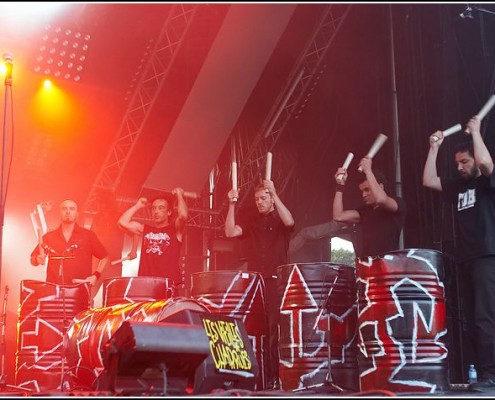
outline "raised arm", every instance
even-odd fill
[[[243,232],[241,227],[235,224],[235,206],[236,202],[233,200],[239,198],[238,190],[231,189],[228,194],[229,203],[228,210],[225,223],[225,227],[224,229],[226,237],[236,237],[242,235]]]
[[[177,201],[177,217],[175,221],[175,225],[177,233],[177,238],[182,242],[182,237],[184,230],[188,217],[188,208],[184,198],[184,190],[181,188],[176,188],[172,190],[172,194],[176,195]]]
[[[140,210],[146,207],[147,203],[147,198],[139,198],[137,202],[123,213],[120,217],[118,221],[118,225],[123,229],[128,232],[134,234],[142,234],[144,225],[137,221],[132,220],[133,216]]]
[[[394,212],[398,210],[398,205],[395,199],[387,195],[384,189],[382,184],[378,183],[372,169],[372,160],[366,156],[365,158],[361,159],[359,166],[364,174],[369,185],[370,190],[378,206],[383,209]]]
[[[269,180],[263,180],[263,184],[273,198],[275,207],[281,219],[285,226],[290,227],[294,225],[294,221],[293,217],[291,213],[281,200],[278,195],[274,186],[273,181]]]
[[[337,183],[336,191],[333,202],[333,220],[338,222],[355,223],[360,223],[360,217],[359,213],[355,210],[344,210],[343,203],[343,193],[348,175],[346,169],[339,167],[335,175],[335,179]]]
[[[481,121],[478,116],[474,116],[468,121],[465,132],[472,135],[473,143],[474,156],[475,162],[478,167],[483,175],[487,176],[491,176],[494,166],[494,164],[491,156],[484,142],[480,132],[480,127]]]
[[[437,131],[431,135],[429,141],[430,147],[425,164],[423,174],[423,186],[427,187],[434,190],[442,191],[441,181],[438,175],[436,163],[439,149],[440,145],[443,143],[444,137],[442,131]]]

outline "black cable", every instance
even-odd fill
[[[63,393],[63,385],[66,379],[67,375],[73,371],[80,369],[88,371],[95,376],[95,380],[94,378],[93,383],[94,384],[98,378],[98,376],[95,370],[88,367],[78,365],[78,366],[71,367],[69,368],[65,371],[61,371],[62,376],[61,379],[61,388]],[[93,388],[88,386],[77,386],[68,392],[72,392],[76,390],[81,390],[81,388],[85,389],[86,390],[93,390]],[[71,375],[72,377],[75,375]]]

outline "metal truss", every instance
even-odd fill
[[[265,161],[266,153],[273,149],[292,117],[297,118],[302,111],[322,72],[322,62],[343,21],[351,8],[351,4],[330,4],[325,9],[320,20],[292,72],[285,87],[281,92],[262,128],[256,137],[249,139],[248,135],[244,135],[241,126],[237,126],[231,140],[235,145],[239,169],[238,175],[240,192],[239,205],[244,202],[246,193],[260,180],[260,172]],[[171,10],[149,62],[137,87],[121,125],[118,136],[89,194],[86,209],[90,213],[94,210],[97,189],[115,190],[119,184],[123,170],[127,164],[130,155],[173,61],[198,7],[197,5],[177,4]],[[190,217],[187,225],[204,229],[223,230],[224,223],[223,216],[225,201],[219,210],[202,209],[201,205],[196,203],[189,210]],[[294,171],[286,169],[282,180],[278,184],[280,192],[285,188]],[[209,193],[208,188],[202,192]]]
[[[188,206],[188,210],[189,216],[187,224],[188,227],[192,227],[199,228],[205,230],[217,230],[222,229],[223,221],[222,217],[218,211],[210,210],[205,210],[194,205],[193,204],[193,208]],[[149,211],[150,210],[145,209],[143,210],[139,210],[133,217],[133,219],[139,222],[147,224],[154,224]],[[131,204],[135,204],[134,200]]]
[[[199,6],[198,4],[173,4],[157,40],[130,101],[110,151],[89,193],[85,208],[86,212],[90,213],[95,211],[97,193],[99,189],[114,191],[118,186],[127,163],[153,107],[169,72],[184,41],[184,38],[190,27]]]
[[[204,207],[203,203],[204,203],[203,199],[206,199],[210,193],[206,193],[205,196],[201,196],[196,199],[188,199],[187,201],[189,218],[188,219],[187,226],[195,227],[207,230],[211,230],[222,229],[223,221],[222,217],[218,211]],[[143,223],[152,224],[152,216],[149,208],[144,208],[137,211],[133,217],[133,219]],[[138,198],[125,198],[121,197],[116,199],[118,205],[121,208],[127,209],[138,202]]]
[[[223,232],[224,217],[218,211],[210,210],[204,210],[200,208],[189,208],[189,218],[187,224],[188,227],[195,227],[203,229],[217,230],[221,230]]]
[[[289,77],[289,78],[258,134],[253,138],[245,131],[243,125],[237,125],[231,139],[236,155],[237,162],[240,167],[238,173],[240,196],[238,200],[238,206],[242,205],[245,200],[246,196],[256,183],[261,181],[260,171],[263,171],[267,152],[272,150],[287,126],[292,117],[297,118],[302,111],[319,80],[323,71],[321,64],[351,7],[349,4],[331,4],[326,7],[320,20]],[[218,211],[205,210],[196,214],[193,212],[188,225],[210,229],[217,233],[223,231],[226,202],[223,202]],[[294,174],[294,167],[287,168],[278,183],[279,190],[281,194]],[[210,219],[204,219],[207,214]],[[208,193],[208,188],[203,191]]]
[[[238,200],[238,205],[242,205],[246,198],[246,194],[261,180],[260,171],[263,171],[267,152],[271,151],[289,123],[291,117],[298,118],[319,80],[323,71],[322,62],[351,7],[351,4],[331,4],[326,7],[317,26],[289,77],[287,84],[280,94],[262,128],[256,137],[250,140],[248,135],[243,134],[242,127],[238,126],[232,137],[236,151],[236,159],[240,168],[238,173],[240,196]],[[278,187],[283,191],[294,171],[293,170],[285,170]]]

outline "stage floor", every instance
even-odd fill
[[[95,397],[198,397],[255,397],[259,398],[272,397],[299,397],[303,398],[312,397],[391,397],[418,398],[418,397],[439,398],[466,397],[495,397],[495,390],[488,392],[475,392],[469,391],[467,385],[451,385],[451,389],[447,391],[438,391],[434,393],[402,392],[392,392],[384,390],[378,390],[358,392],[342,391],[335,390],[331,387],[322,386],[294,391],[273,390],[257,391],[252,391],[240,389],[222,390],[214,390],[210,393],[206,394],[190,395],[176,395],[170,394],[165,396],[158,392],[131,393],[102,391],[82,391],[76,390],[63,392],[59,391],[31,392],[20,391],[13,388],[6,388],[0,392],[0,397],[72,397],[76,396]]]
[[[495,397],[495,390],[485,393],[469,391],[468,385],[452,385],[451,389],[447,391],[437,391],[436,393],[400,392],[394,392],[383,390],[379,390],[356,392],[345,391],[341,392],[335,391],[331,388],[323,387],[302,390],[295,392],[275,391],[253,392],[249,395],[262,397],[269,396],[309,397],[317,396],[320,397],[324,396],[327,397],[399,397],[412,398],[425,397],[429,398],[436,397],[440,398],[463,397]]]

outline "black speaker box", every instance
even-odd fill
[[[255,390],[259,371],[258,364],[242,320],[226,316],[183,309],[171,314],[161,321],[152,323],[125,321],[105,346],[103,356],[105,371],[98,379],[97,389],[113,391],[123,395],[163,394],[168,395],[201,394],[210,393],[217,389],[224,390],[234,389]]]
[[[205,394],[210,393],[214,390],[219,389],[225,390],[234,389],[255,390],[259,372],[259,368],[256,357],[252,348],[251,342],[241,319],[217,314],[203,313],[193,310],[180,310],[161,321],[167,323],[171,322],[178,323],[200,325],[204,328],[205,324],[204,320],[213,321],[235,325],[237,329],[244,347],[245,355],[249,360],[251,367],[249,371],[234,371],[227,368],[216,368],[212,352],[196,369],[193,394]],[[218,363],[218,358],[221,357],[218,353],[215,356]],[[214,345],[210,348],[214,349]]]
[[[105,347],[104,355],[106,375],[99,380],[99,390],[105,388],[127,394],[157,393],[166,394],[185,394],[187,387],[192,387],[196,369],[199,365],[210,353],[210,346],[209,341],[202,326],[196,325],[150,323],[130,321],[125,321],[112,337]]]

